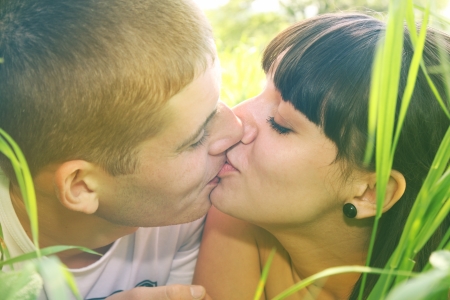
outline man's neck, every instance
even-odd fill
[[[90,215],[69,210],[62,205],[51,193],[47,193],[37,187],[36,192],[38,216],[39,238],[39,244],[40,248],[58,245],[69,245],[86,247],[102,254],[106,253],[114,242],[121,237],[132,233],[136,231],[137,227],[128,227],[116,225],[94,215]],[[79,268],[87,266],[98,260],[100,256],[88,253],[78,250],[70,250],[56,254],[60,259],[64,263],[70,268]],[[11,185],[10,190],[11,201],[17,216],[24,230],[29,238],[32,239],[30,221],[18,187]]]

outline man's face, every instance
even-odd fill
[[[219,180],[216,176],[225,162],[225,150],[240,141],[242,134],[242,127],[240,122],[226,105],[218,101],[220,85],[220,68],[216,63],[199,76],[179,93],[170,99],[167,108],[169,122],[159,135],[146,141],[139,147],[137,168],[134,174],[113,177],[109,178],[109,187],[104,189],[101,195],[98,215],[114,223],[129,226],[159,226],[182,223],[192,221],[205,215],[210,206],[209,194],[217,185]]]

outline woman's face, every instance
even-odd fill
[[[342,162],[335,162],[337,148],[333,142],[326,137],[320,128],[311,122],[290,103],[283,101],[280,94],[276,89],[269,74],[266,86],[261,94],[254,98],[246,101],[233,109],[244,125],[244,136],[239,144],[230,149],[227,154],[228,162],[219,173],[220,183],[211,194],[211,201],[220,210],[235,217],[246,220],[258,225],[285,226],[303,224],[333,215],[342,218],[342,207],[350,195],[350,188],[342,176]]]

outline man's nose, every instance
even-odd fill
[[[233,113],[229,107],[222,102],[219,102],[218,107],[217,115],[213,125],[211,137],[212,136],[213,140],[211,142],[209,149],[209,155],[218,155],[223,153],[229,148],[238,143],[241,139],[243,135],[243,128],[241,120]]]

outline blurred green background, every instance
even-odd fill
[[[223,72],[222,79],[221,99],[229,105],[233,106],[244,100],[255,96],[259,94],[264,85],[265,76],[261,69],[261,58],[264,48],[275,35],[294,22],[322,13],[341,11],[355,11],[366,12],[384,19],[384,13],[387,11],[389,0],[228,0],[196,0],[204,10],[213,27]],[[447,7],[450,15],[449,0],[433,0],[434,11],[444,14]],[[414,1],[418,5],[427,2],[428,0]]]

